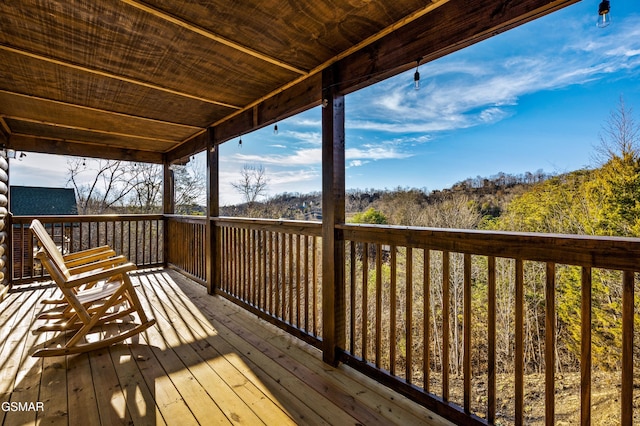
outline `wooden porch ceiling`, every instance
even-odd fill
[[[130,0],[6,0],[0,4],[0,142],[19,150],[154,162],[171,161],[199,151],[206,147],[205,129],[213,126],[217,144],[317,105],[322,99],[322,71],[335,63],[341,92],[347,93],[412,68],[420,57],[424,63],[573,3],[578,0],[432,0],[359,1],[335,0],[330,2],[273,0],[222,1]]]

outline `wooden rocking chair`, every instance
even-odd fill
[[[31,231],[37,239],[40,247],[46,247],[46,251],[54,257],[57,262],[62,263],[74,274],[113,266],[128,262],[125,256],[116,256],[116,252],[110,247],[106,245],[66,254],[64,255],[59,251],[55,243],[40,220],[34,219],[30,226]],[[41,300],[42,304],[62,305],[67,304],[66,299],[62,298],[55,298]],[[96,283],[88,283],[85,288],[90,287]]]
[[[109,259],[92,264],[92,268],[75,274],[71,273],[64,262],[60,262],[59,252],[56,247],[54,253],[50,253],[44,244],[36,255],[60,289],[69,307],[62,318],[38,328],[37,332],[59,331],[63,332],[52,340],[60,340],[55,347],[44,347],[36,350],[32,356],[40,357],[64,355],[85,352],[109,346],[133,336],[155,324],[155,320],[147,317],[128,274],[137,268],[132,262],[109,266]],[[130,317],[136,313],[141,321],[137,324],[123,321],[124,317]],[[92,342],[88,340],[89,333],[98,335]],[[90,288],[77,291],[88,284],[92,284]],[[97,269],[93,267],[101,263]]]

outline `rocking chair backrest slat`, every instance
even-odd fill
[[[40,221],[36,219],[34,219],[31,224],[30,228],[38,240],[44,253],[52,262],[58,268],[60,273],[67,279],[71,276],[62,256],[55,243]]]

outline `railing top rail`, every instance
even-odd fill
[[[407,227],[376,225],[343,224],[336,227],[343,231],[346,240],[367,242],[461,253],[548,262],[598,268],[640,271],[640,238],[513,232]]]
[[[227,227],[240,227],[267,231],[304,234],[303,235],[321,236],[322,230],[322,223],[318,222],[297,220],[267,219],[242,218],[228,217],[218,217],[212,219],[218,226]]]
[[[119,214],[102,214],[100,215],[44,215],[22,216],[12,216],[12,222],[16,224],[25,223],[30,223],[32,220],[37,219],[43,223],[66,222],[98,222],[121,221],[152,220],[159,220],[163,219],[163,214],[127,214],[123,215]]]

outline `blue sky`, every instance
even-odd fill
[[[494,175],[500,172],[520,174],[527,171],[564,172],[595,165],[592,158],[602,127],[623,96],[626,105],[633,108],[635,120],[640,121],[640,3],[636,0],[611,0],[612,25],[602,30],[596,27],[598,0],[585,0],[577,4],[448,56],[420,66],[421,89],[413,90],[413,70],[346,97],[347,135],[347,188],[376,188],[415,187],[431,190],[444,188],[469,177]],[[269,180],[269,193],[321,191],[321,110],[317,108],[278,123],[279,132],[275,136],[272,126],[243,136],[241,148],[235,139],[221,146],[221,202],[229,205],[241,199],[228,182],[237,181],[243,165],[263,165]],[[12,184],[65,186],[66,178],[51,170],[51,159],[30,153],[25,161],[12,163]]]

